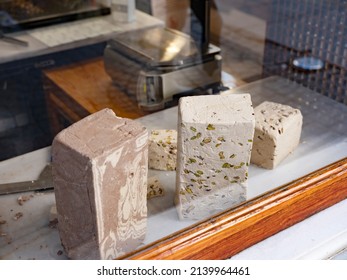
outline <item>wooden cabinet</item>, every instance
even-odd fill
[[[133,119],[141,117],[149,113],[138,108],[136,101],[129,98],[124,91],[116,87],[105,71],[102,58],[99,58],[63,67],[49,70],[43,72],[43,79],[46,102],[53,136],[63,129],[75,122],[93,113],[105,108],[109,108],[113,110],[117,116]]]

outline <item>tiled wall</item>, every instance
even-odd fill
[[[265,50],[264,59],[264,76],[277,75],[281,75],[306,86],[337,101],[347,104],[347,0],[322,1],[308,0],[304,1],[300,0],[272,0],[272,11],[267,25]],[[293,62],[299,57],[311,57],[321,60],[323,66],[321,70],[313,71],[304,71],[293,66]]]

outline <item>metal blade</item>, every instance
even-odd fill
[[[0,32],[0,40],[6,41],[6,42],[17,45],[25,47],[28,47],[29,45],[29,43],[25,41],[12,37],[8,36],[3,34],[1,30]]]
[[[0,184],[0,195],[30,191],[40,190],[53,189],[52,176],[52,169],[50,164],[48,164],[43,170],[40,174],[39,178],[37,180],[21,182],[10,183]]]

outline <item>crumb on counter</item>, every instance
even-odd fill
[[[13,218],[15,221],[23,217],[23,213],[21,212],[17,212]]]
[[[17,203],[21,206],[26,202],[30,200],[33,196],[33,195],[28,196],[24,195],[25,196],[21,196],[17,198]]]

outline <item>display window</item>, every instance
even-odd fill
[[[337,203],[345,203],[347,195],[347,32],[347,1],[256,0],[252,1],[201,0],[173,1],[112,0],[60,1],[0,0],[0,258],[7,259],[224,259],[229,258]]]

